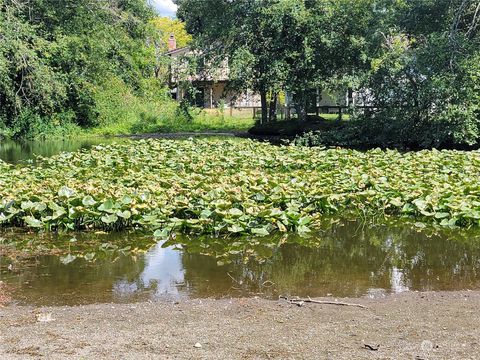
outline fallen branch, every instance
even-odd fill
[[[325,305],[347,306],[354,307],[358,307],[363,309],[367,309],[367,307],[363,305],[354,303],[341,302],[333,301],[326,301],[314,300],[309,297],[307,299],[293,298],[289,299],[288,297],[284,296],[280,296],[279,298],[287,301],[291,304],[293,304],[301,307],[302,306],[306,303],[311,303]]]
[[[380,345],[372,346],[374,345],[364,344],[364,348],[372,351],[378,351],[380,347]]]

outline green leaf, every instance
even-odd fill
[[[65,256],[59,258],[60,262],[64,265],[67,265],[71,263],[77,259],[77,257],[71,254],[69,254]]]
[[[243,211],[240,211],[242,210],[235,208],[233,208],[229,210],[229,214],[235,217],[239,217],[243,215]]]
[[[449,217],[451,215],[448,213],[442,212],[438,212],[436,213],[435,214],[435,218],[438,219],[444,219]]]
[[[268,236],[270,234],[268,230],[265,228],[254,228],[251,230],[252,234],[259,236]]]
[[[303,234],[310,233],[311,231],[312,230],[308,227],[304,225],[300,225],[297,229],[297,232]]]
[[[110,224],[114,223],[118,221],[118,216],[115,214],[108,214],[110,215],[105,215],[101,217],[102,222],[106,224]]]
[[[30,227],[35,228],[43,228],[44,226],[43,222],[33,217],[29,216],[28,216],[24,218],[25,223]]]
[[[35,204],[33,202],[29,201],[25,201],[21,203],[21,209],[24,210],[29,210],[33,208]]]
[[[205,219],[207,219],[211,217],[213,213],[211,213],[213,212],[207,209],[203,210],[202,210],[200,214],[200,218]]]
[[[96,203],[92,196],[85,196],[82,201],[82,204],[87,207],[90,207],[95,205]]]
[[[240,233],[244,231],[245,230],[242,226],[236,225],[235,224],[233,225],[229,227],[228,226],[228,231],[232,233]]]
[[[312,220],[311,219],[310,217],[301,217],[298,222],[299,225],[301,226],[310,224]]]
[[[129,196],[124,196],[121,201],[122,204],[125,205],[130,205],[133,201],[133,199]]]
[[[153,235],[157,238],[161,238],[164,239],[169,237],[170,235],[170,231],[167,229],[159,229],[155,231]]]
[[[101,204],[98,208],[99,211],[112,213],[114,212],[113,207],[114,209],[114,204],[112,200],[108,199],[110,200],[108,200]]]
[[[131,212],[127,210],[123,211],[119,211],[115,214],[119,217],[125,219],[129,219],[131,216]]]
[[[66,198],[68,198],[72,197],[75,193],[75,191],[69,187],[63,186],[63,188],[62,186],[58,192],[58,196]]]

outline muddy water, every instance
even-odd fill
[[[35,256],[24,261],[12,260],[12,253],[0,259],[0,279],[9,290],[15,303],[41,305],[71,305],[104,302],[130,302],[146,300],[172,300],[186,298],[257,296],[276,299],[280,294],[295,296],[376,296],[407,291],[480,289],[480,233],[441,232],[422,230],[403,224],[366,226],[355,222],[341,222],[309,239],[293,237],[279,241],[279,238],[265,238],[254,241],[247,239],[233,251],[230,245],[215,239],[191,239],[178,237],[174,242],[152,244],[149,236],[129,234],[113,234],[108,236],[86,235],[70,241],[68,252],[87,253],[95,257],[93,261],[55,256]],[[13,242],[24,247],[36,243],[42,244],[42,240],[25,240]],[[134,251],[124,244],[142,244],[140,248],[149,248],[145,253]],[[63,240],[56,239],[57,251],[65,251],[65,245],[60,246]],[[9,244],[9,236],[4,234],[2,243]],[[281,246],[273,245],[283,241],[287,242]],[[198,252],[211,253],[204,256]]]

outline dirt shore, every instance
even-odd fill
[[[208,300],[193,300],[177,303],[104,304],[75,307],[36,308],[15,306],[0,308],[0,359],[271,359],[480,359],[480,292],[434,292],[428,293],[406,293],[379,299],[347,299],[346,301],[366,305],[367,309],[329,305],[307,304],[300,307],[285,302],[256,299]]]

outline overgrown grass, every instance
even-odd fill
[[[90,88],[94,109],[91,113],[92,117],[83,122],[91,124],[87,127],[81,127],[75,124],[74,114],[58,114],[53,118],[44,119],[33,113],[28,112],[18,117],[13,127],[6,128],[0,120],[0,137],[38,139],[76,137],[106,136],[152,133],[214,132],[245,132],[254,125],[253,115],[251,111],[235,111],[215,109],[211,110],[189,109],[190,117],[179,111],[178,103],[169,98],[167,91],[156,82],[144,84],[141,94],[137,94],[120,79],[115,77],[105,81],[103,85]]]
[[[102,88],[97,91],[95,98],[99,115],[98,125],[86,131],[87,134],[106,135],[120,135],[152,133],[205,132],[244,131],[253,125],[253,119],[238,117],[230,117],[225,112],[217,111],[209,112],[196,109],[189,109],[191,117],[186,116],[179,109],[178,103],[168,98],[164,90],[153,87],[150,92],[141,97],[134,94],[119,80]],[[156,93],[159,91],[164,91],[162,96]]]
[[[179,133],[202,132],[211,132],[215,133],[228,132],[244,132],[251,128],[254,124],[254,120],[249,118],[244,118],[224,116],[217,114],[211,114],[201,111],[193,111],[193,120],[188,120],[176,114],[176,104],[162,104],[162,106],[147,113],[141,111],[140,116],[133,116],[129,119],[123,122],[114,123],[87,130],[84,134],[103,135],[124,135],[137,134],[160,133]],[[168,108],[173,106],[173,112]]]
[[[11,125],[7,127],[0,119],[0,141],[2,138],[19,139],[36,139],[59,138],[63,138],[83,133],[83,129],[72,121],[72,114],[66,113],[55,114],[52,118],[46,119],[30,111],[25,111],[20,115],[19,115]]]

